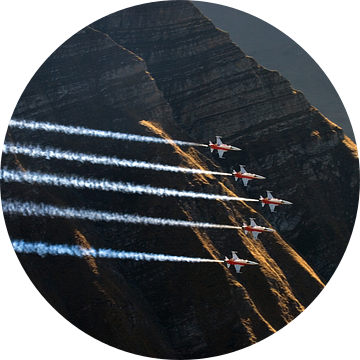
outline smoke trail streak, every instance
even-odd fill
[[[238,229],[242,229],[242,227],[227,225],[180,220],[157,218],[147,217],[136,215],[124,214],[90,210],[69,208],[62,208],[50,205],[42,204],[44,203],[38,204],[31,202],[24,202],[3,200],[2,203],[3,212],[5,213],[26,216],[35,216],[39,217],[46,216],[53,218],[79,219],[83,220],[112,222],[113,221],[123,223],[141,224],[148,225],[174,226],[198,228]]]
[[[109,249],[92,249],[94,248],[87,249],[77,245],[51,245],[42,242],[32,243],[21,240],[13,240],[12,243],[14,250],[19,253],[34,253],[43,257],[46,255],[65,255],[78,257],[91,256],[101,258],[130,259],[138,261],[140,260],[149,261],[160,261],[183,262],[195,263],[212,262],[220,263],[225,261],[221,260],[208,259],[180,256],[176,256],[160,254],[133,252],[120,251]]]
[[[37,172],[31,172],[0,170],[0,179],[6,182],[26,182],[32,184],[37,183],[43,185],[50,185],[67,187],[71,187],[79,189],[87,189],[109,191],[128,193],[153,195],[171,197],[182,197],[201,198],[209,200],[238,201],[252,201],[257,202],[260,200],[254,199],[250,199],[239,197],[233,197],[214,194],[198,193],[190,191],[181,191],[165,188],[158,188],[147,185],[134,185],[130,183],[116,182],[111,182],[104,180],[101,181],[89,178],[83,178],[74,176],[67,177],[50,174],[44,174]]]
[[[77,127],[31,121],[21,120],[17,120],[11,119],[9,125],[11,127],[16,127],[21,129],[34,130],[32,131],[40,130],[52,132],[58,132],[68,134],[89,136],[93,137],[112,138],[118,140],[136,141],[139,142],[153,143],[172,144],[190,146],[195,146],[208,147],[208,145],[191,142],[182,141],[176,140],[171,140],[160,138],[143,136],[131,134],[100,130],[90,129],[82,127]]]
[[[58,160],[77,161],[83,163],[101,164],[102,165],[125,167],[136,168],[159,171],[165,171],[179,173],[202,174],[232,176],[230,173],[216,172],[206,170],[187,168],[175,166],[157,164],[133,160],[120,159],[113,157],[90,155],[82,153],[75,153],[52,148],[48,148],[44,149],[40,147],[5,144],[3,146],[3,153],[8,154],[8,153],[21,154],[35,158],[58,159]]]

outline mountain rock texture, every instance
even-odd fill
[[[57,206],[171,219],[241,226],[253,216],[259,225],[276,228],[276,233],[260,234],[257,242],[241,230],[147,225],[42,216],[25,216],[6,211],[5,218],[10,237],[28,241],[173,255],[222,259],[235,249],[241,258],[259,262],[259,266],[245,267],[239,275],[221,263],[194,263],[156,262],[83,257],[18,254],[20,261],[33,283],[52,306],[75,326],[97,339],[114,347],[140,355],[161,358],[201,358],[225,354],[251,345],[269,336],[293,320],[315,299],[334,272],[347,246],[355,219],[359,187],[357,148],[339,128],[310,105],[303,94],[293,89],[288,81],[277,72],[264,69],[232,42],[227,33],[216,28],[190,1],[173,1],[147,4],[115,13],[84,28],[59,47],[45,62],[31,80],[18,102],[13,118],[172,139],[205,143],[221,134],[224,142],[242,148],[241,152],[227,152],[224,161],[207,149],[164,144],[142,143],[41,131],[9,128],[5,143],[57,148],[66,151],[226,172],[245,164],[249,171],[265,176],[266,180],[251,180],[248,190],[228,176],[198,175],[119,167],[29,156],[21,154],[2,154],[2,169],[87,177],[189,191],[256,198],[273,189],[274,196],[294,202],[291,206],[279,206],[275,214],[255,203],[155,196],[2,181],[2,201],[29,201]]]
[[[296,245],[303,255],[312,259],[314,267],[326,280],[330,278],[342,256],[349,238],[355,218],[358,198],[358,169],[357,148],[343,133],[341,129],[323,116],[308,102],[303,94],[293,89],[290,83],[276,71],[270,71],[257,64],[253,58],[246,56],[238,46],[232,43],[227,33],[218,29],[191,4],[182,1],[143,5],[125,10],[98,21],[92,25],[137,54],[146,61],[149,70],[173,110],[173,118],[194,140],[205,142],[220,134],[225,142],[244,149],[240,157],[227,155],[229,159],[221,162],[223,168],[228,169],[242,162],[253,172],[267,177],[267,184],[277,197],[293,199],[296,205],[278,214],[268,214],[269,220],[283,230],[286,239]],[[252,193],[264,192],[263,184],[252,182]],[[324,264],[320,256],[325,250],[334,261]],[[338,157],[340,152],[345,156],[341,161]],[[156,27],[150,20],[156,17]],[[175,19],[170,15],[175,11],[177,15]]]

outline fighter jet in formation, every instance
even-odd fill
[[[271,212],[274,212],[276,206],[283,204],[287,205],[291,205],[292,204],[291,202],[280,199],[274,198],[271,193],[271,192],[267,190],[267,196],[268,197],[264,198],[260,195],[260,199],[258,200],[262,203],[262,207],[263,207],[267,204],[269,204],[269,205]]]
[[[250,218],[250,225],[247,225],[244,221],[242,228],[247,236],[250,231],[254,239],[257,240],[259,234],[265,232],[275,232],[275,230],[267,227],[257,225],[254,218]],[[241,178],[244,186],[248,185],[249,180],[258,179],[266,179],[266,177],[247,172],[244,165],[240,165],[240,171],[233,170],[231,174],[224,174],[227,175],[232,175],[236,181]],[[231,265],[234,265],[237,273],[241,273],[241,267],[248,265],[258,265],[257,262],[237,258],[236,251],[232,251],[232,257],[230,260],[226,256],[224,261],[229,269]],[[221,136],[216,136],[216,144],[213,144],[210,140],[208,146],[212,154],[214,150],[218,151],[219,158],[223,158],[224,153],[230,150],[239,151],[242,149],[229,145],[223,144],[221,140]],[[260,195],[259,201],[260,201],[263,208],[267,204],[269,205],[271,212],[274,212],[276,206],[283,204],[289,205],[293,204],[291,202],[279,199],[273,197],[270,191],[267,191],[267,196],[265,199]]]
[[[265,179],[265,177],[255,174],[249,173],[245,170],[244,165],[240,165],[240,172],[235,172],[237,171],[233,170],[233,175],[235,179],[236,182],[239,178],[243,180],[244,186],[247,186],[249,180],[256,179]]]
[[[228,263],[227,264],[227,266],[229,269],[231,265],[234,265],[235,268],[237,273],[241,273],[241,267],[245,266],[246,265],[258,265],[258,263],[252,261],[241,259],[240,260],[236,254],[236,251],[231,251],[232,253],[232,257],[233,258],[229,259],[225,256],[225,258],[224,262]]]
[[[248,225],[245,223],[243,223],[243,228],[245,232],[246,236],[248,232],[251,232],[253,235],[254,239],[257,239],[257,237],[259,233],[268,232],[273,232],[276,230],[265,227],[259,226],[255,223],[254,218],[250,218],[250,225]]]
[[[220,138],[222,137],[220,136],[216,136],[216,144],[214,144],[210,141],[209,140],[209,145],[211,153],[215,150],[218,150],[219,158],[223,158],[224,151],[225,152],[226,152],[230,150],[239,151],[241,151],[241,149],[230,145],[223,144]]]

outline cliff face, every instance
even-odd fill
[[[277,197],[292,199],[295,205],[275,215],[265,211],[267,219],[279,229],[286,240],[294,245],[310,262],[326,281],[331,277],[345,250],[355,219],[358,200],[358,176],[359,172],[357,148],[343,133],[342,129],[331,122],[310,105],[302,93],[292,88],[290,83],[276,71],[269,71],[258,64],[253,58],[246,56],[236,44],[232,43],[227,33],[217,29],[192,3],[184,2],[149,4],[125,10],[98,21],[92,25],[102,30],[144,59],[159,88],[172,107],[174,120],[197,141],[206,142],[221,134],[225,143],[230,143],[243,149],[242,153],[236,157],[229,155],[227,160],[219,162],[223,169],[230,170],[242,163],[253,172],[267,176],[267,189],[272,190]],[[248,194],[258,197],[260,192],[266,195],[262,184],[253,182]],[[158,14],[161,7],[161,15],[156,17],[156,26],[149,31],[151,14]],[[180,16],[175,20],[171,14],[174,10]],[[327,261],[321,260],[324,252],[329,256]]]
[[[303,112],[309,109],[309,104],[302,94],[291,88],[290,83],[277,72],[264,69],[251,58],[246,56],[238,46],[231,42],[228,33],[219,30],[192,5],[186,2],[148,4],[131,8],[111,15],[102,20],[95,22],[92,26],[106,33],[145,60],[153,77],[174,111],[174,118],[191,136],[205,142],[214,137],[214,133],[221,133],[224,138],[234,140],[247,129],[266,122],[275,121],[290,114]],[[178,18],[169,20],[173,11],[178,14]],[[149,21],[156,17],[156,27]]]
[[[189,1],[154,3],[119,12],[96,22],[73,36],[48,58],[26,88],[13,114],[13,118],[191,141],[207,142],[216,135],[244,149],[240,156],[227,153],[223,162],[207,151],[174,145],[142,143],[50,132],[9,128],[5,143],[57,148],[66,151],[219,171],[227,170],[244,161],[249,170],[266,176],[266,183],[276,195],[295,203],[273,214],[257,205],[252,207],[242,202],[155,196],[2,181],[2,201],[29,201],[62,207],[241,226],[250,217],[256,217],[259,224],[278,229],[276,233],[259,235],[260,241],[254,241],[241,230],[192,228],[135,224],[42,216],[27,216],[5,211],[6,222],[11,239],[99,248],[220,259],[237,249],[240,257],[259,262],[259,266],[244,268],[240,275],[222,264],[155,262],[83,257],[18,254],[21,263],[34,284],[54,308],[74,325],[104,343],[132,353],[159,358],[200,358],[219,355],[238,350],[264,339],[290,322],[310,304],[324,286],[317,272],[329,279],[348,242],[354,219],[358,185],[356,150],[339,128],[310,106],[302,94],[297,92],[277,73],[263,69],[231,42],[227,34],[217,29]],[[257,198],[264,188],[254,180],[247,192],[230,178],[119,167],[8,153],[3,155],[2,168],[7,170],[34,171],[62,176],[79,176],[189,191],[252,197]],[[331,206],[333,199],[339,203],[336,210]],[[340,166],[347,174],[341,176]]]

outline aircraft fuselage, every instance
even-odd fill
[[[236,172],[234,174],[235,177],[240,178],[251,179],[249,180],[254,179],[265,179],[264,177],[254,174],[250,173],[246,173]]]
[[[210,147],[214,150],[219,150],[228,151],[230,150],[239,151],[242,150],[238,148],[233,146],[224,144],[220,145],[214,144],[210,144],[209,147]]]
[[[252,261],[240,259],[227,259],[229,260],[225,260],[225,262],[231,265],[239,265],[243,266],[248,265],[258,265],[258,263]]]
[[[271,199],[266,198],[259,200],[265,204],[270,204],[268,205],[272,204],[277,205],[284,204],[289,205],[293,204],[291,202],[280,199],[274,199],[276,198]]]
[[[247,231],[254,232],[260,232],[258,233],[267,232],[273,232],[276,230],[260,226],[256,226],[246,225],[247,226],[243,226],[243,229]]]

